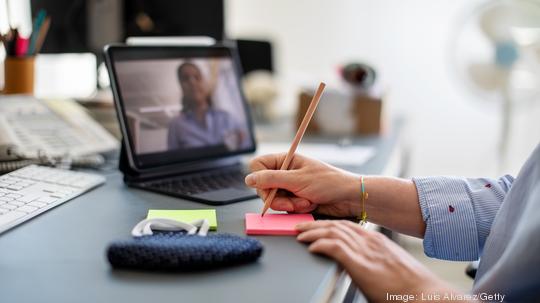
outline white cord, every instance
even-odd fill
[[[208,232],[209,228],[209,223],[207,219],[203,219],[194,221],[191,224],[180,221],[164,218],[154,218],[143,220],[136,224],[131,233],[135,237],[139,237],[147,235],[152,235],[154,230],[167,231],[180,231],[184,230],[187,231],[187,234],[192,235],[196,233],[200,236],[206,236]]]

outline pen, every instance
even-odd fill
[[[36,46],[37,39],[41,32],[40,29],[41,29],[46,16],[46,11],[42,8],[38,13],[38,14],[34,22],[32,33],[30,37],[30,44],[29,46],[27,55],[30,55],[35,54]]]
[[[51,21],[51,17],[47,17],[40,28],[39,33],[37,37],[36,43],[32,53],[33,55],[37,55],[40,51],[42,47],[48,32],[50,25]]]
[[[315,94],[312,99],[310,104],[298,129],[296,134],[290,147],[284,161],[281,166],[279,170],[288,170],[290,163],[299,144],[316,109],[321,97],[326,84],[321,82]],[[261,216],[264,216],[276,194],[278,189],[274,187],[270,192],[265,201]]]

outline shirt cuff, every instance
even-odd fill
[[[441,259],[457,261],[470,261],[479,259],[479,247],[477,230],[472,202],[466,186],[466,180],[452,177],[421,177],[412,179],[417,189],[423,219],[426,224],[426,229],[423,243],[424,251],[427,256]]]

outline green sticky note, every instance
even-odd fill
[[[208,220],[210,226],[210,230],[216,230],[217,228],[216,210],[214,209],[183,210],[162,210],[150,209],[148,212],[147,219],[156,218],[165,218],[172,219],[188,223],[190,223],[196,220],[204,219]]]

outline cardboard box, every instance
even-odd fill
[[[382,98],[378,98],[363,94],[355,94],[353,97],[351,109],[353,117],[355,117],[353,129],[353,135],[366,135],[379,134],[381,130],[382,110],[383,102]],[[299,101],[296,119],[296,126],[299,127],[312,98],[312,93],[301,92],[299,96]],[[324,130],[315,117],[308,126],[306,133],[317,135],[324,135]]]

